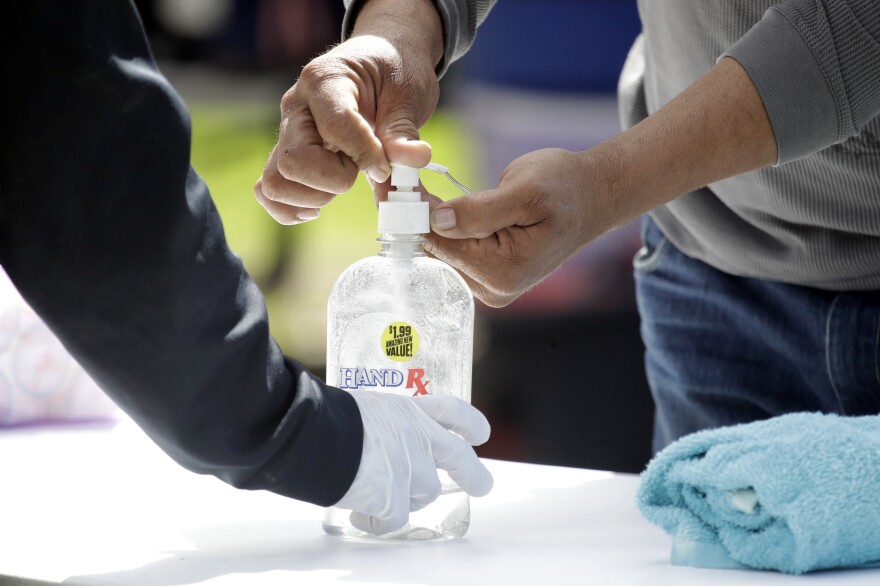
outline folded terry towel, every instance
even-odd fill
[[[771,569],[789,573],[801,573],[820,569],[860,565],[880,561],[880,416],[852,417],[803,413],[783,416],[759,422],[699,432],[680,439],[657,455],[644,471],[637,501],[644,516],[673,536],[672,564],[708,567]]]

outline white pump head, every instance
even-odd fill
[[[406,166],[401,164],[392,163],[391,181],[391,185],[400,188],[400,191],[415,191],[419,184],[419,168]]]
[[[383,233],[410,234],[421,234],[430,232],[429,214],[429,206],[427,202],[421,201],[421,195],[416,189],[419,184],[419,168],[392,163],[391,184],[398,189],[389,192],[387,201],[379,203],[379,209],[378,232]]]

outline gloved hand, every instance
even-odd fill
[[[485,496],[493,486],[492,476],[479,460],[471,446],[481,444],[488,440],[490,433],[489,423],[479,411],[467,403],[454,397],[433,395],[408,397],[373,391],[353,391],[353,395],[360,410],[364,431],[363,451],[360,466],[351,487],[335,506],[353,511],[350,517],[352,524],[360,530],[379,535],[399,529],[407,523],[409,512],[419,510],[432,502],[440,495],[441,485],[437,473],[437,468],[445,470],[464,491],[473,496]]]

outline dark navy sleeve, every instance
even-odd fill
[[[5,89],[3,153],[0,171],[0,262],[24,297],[93,378],[171,457],[190,470],[216,476],[239,488],[267,490],[320,505],[334,504],[346,492],[356,473],[362,449],[362,423],[355,403],[348,393],[327,386],[292,359],[285,358],[270,335],[263,297],[225,240],[222,225],[206,186],[190,166],[190,120],[182,101],[155,67],[134,4],[118,0],[60,0],[16,3],[6,10],[2,66]]]

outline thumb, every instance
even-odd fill
[[[397,108],[377,122],[376,134],[383,147],[388,160],[392,162],[420,168],[428,164],[431,159],[431,147],[427,142],[420,140],[417,119],[417,115],[405,108]]]
[[[520,224],[520,210],[503,191],[495,189],[463,196],[453,199],[434,208],[430,217],[432,229],[442,236],[455,239],[484,238],[503,229]]]

